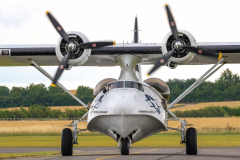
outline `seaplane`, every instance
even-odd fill
[[[171,108],[218,70],[226,63],[240,63],[240,43],[223,43],[215,42],[201,43],[197,42],[192,34],[185,30],[178,30],[174,19],[167,3],[165,7],[171,31],[166,35],[161,43],[139,43],[139,37],[138,20],[136,16],[135,19],[133,39],[133,43],[115,43],[115,41],[90,41],[87,36],[80,32],[74,31],[65,32],[63,28],[50,12],[46,12],[47,16],[60,36],[56,44],[34,45],[0,45],[0,66],[33,66],[46,77],[50,79],[53,87],[58,86],[64,90],[88,110],[87,113],[69,125],[73,129],[67,128],[63,129],[61,137],[61,154],[64,156],[73,156],[73,145],[78,144],[77,137],[79,132],[88,130],[94,132],[98,132],[109,136],[116,141],[122,155],[128,155],[132,144],[159,132],[174,130],[181,132],[180,143],[186,144],[186,155],[197,155],[197,130],[184,120],[178,118],[169,110]],[[118,79],[108,78],[101,80],[96,86],[93,93],[95,97],[93,101],[86,104],[72,94],[58,81],[64,70],[71,70],[72,67],[77,67],[80,66],[120,66],[121,71]],[[197,65],[214,64],[203,75],[178,97],[174,101],[169,104],[170,90],[167,84],[162,80],[158,78],[150,78],[143,80],[142,75],[141,66],[153,64],[153,68],[147,73],[148,76],[163,66],[167,66],[171,69],[175,69],[179,65]],[[41,66],[58,66],[55,76],[53,77],[44,70]],[[181,128],[174,128],[168,125],[168,121],[180,121]],[[77,124],[83,121],[87,121],[87,128],[78,129]]]

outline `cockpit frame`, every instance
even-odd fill
[[[120,88],[131,88],[136,89],[143,92],[144,91],[143,88],[143,84],[140,83],[135,81],[113,81],[115,82],[108,83],[107,86],[107,91],[109,91],[113,89]]]

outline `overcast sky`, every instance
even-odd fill
[[[130,42],[133,40],[133,33],[129,30],[133,30],[135,16],[137,13],[140,31],[140,39],[142,43],[162,43],[163,38],[170,30],[165,11],[164,4],[168,3],[174,15],[176,23],[178,28],[186,30],[193,34],[197,42],[240,42],[240,22],[239,18],[240,12],[239,8],[240,1],[220,0],[175,0],[166,1],[162,0],[139,0],[135,1],[125,0],[73,0],[69,1],[63,0],[54,1],[46,0],[20,0],[8,0],[2,2],[0,6],[0,44],[55,44],[59,38],[58,34],[50,23],[45,13],[48,9],[57,19],[66,31],[78,31],[82,32],[88,37],[90,41],[99,40],[116,40],[117,43]],[[120,73],[120,67],[75,67],[69,71],[65,71],[60,81],[67,89],[75,89],[80,85],[85,85],[94,88],[99,81],[105,78],[118,78]],[[20,86],[25,87],[32,83],[43,83],[48,86],[52,83],[33,67],[0,67],[0,85],[4,85],[10,88],[13,86]],[[171,69],[164,67],[160,70],[155,72],[151,77],[157,77],[165,81],[175,78],[183,79],[192,78],[199,78],[211,65],[205,65],[203,66],[179,66],[175,69]],[[220,76],[222,71],[228,68],[235,73],[239,73],[240,64],[227,64],[207,80],[214,81]],[[57,66],[53,67],[42,67],[47,71],[54,76]],[[147,78],[145,75],[152,66],[142,66],[143,79]]]

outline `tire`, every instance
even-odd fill
[[[61,152],[62,156],[72,156],[73,152],[73,142],[72,133],[71,129],[67,128],[66,128],[64,129],[63,129],[61,137]]]
[[[123,139],[121,141],[121,154],[124,155],[129,155],[129,139],[127,138]]]
[[[195,128],[188,128],[186,134],[186,154],[189,155],[197,155],[197,132]]]

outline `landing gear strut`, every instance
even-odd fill
[[[70,125],[66,125],[72,127],[73,127],[73,132],[71,129],[67,128],[63,129],[62,133],[61,142],[61,152],[63,156],[72,156],[73,152],[73,144],[78,144],[77,139],[77,133],[82,132],[80,131],[85,131],[88,129],[82,129],[78,130],[77,125],[80,122],[86,120],[82,120],[88,115],[88,112],[86,112],[82,117],[82,118],[76,121],[73,121]],[[53,81],[53,77],[50,75],[42,68],[36,63],[32,60],[30,59],[32,67],[33,66],[40,72],[52,81]],[[56,84],[65,91],[82,105],[86,108],[88,108],[88,106],[78,98],[70,92],[61,84],[57,81]]]
[[[185,126],[189,126],[192,124],[188,124],[185,120],[182,120],[176,117],[176,115],[172,113],[169,109],[172,107],[186,96],[202,83],[213,74],[218,70],[225,64],[224,59],[223,57],[221,60],[220,60],[214,65],[205,73],[194,83],[187,89],[178,97],[167,107],[167,112],[172,115],[173,119],[167,119],[166,122],[171,120],[175,121],[179,121],[181,124],[181,129],[168,127],[168,129],[180,131],[181,133],[181,144],[184,143],[186,144],[186,154],[189,155],[197,155],[197,133],[195,128],[188,128],[186,132],[185,131]],[[217,65],[221,63],[222,61],[223,62],[218,68]],[[166,115],[167,117],[167,114]]]

